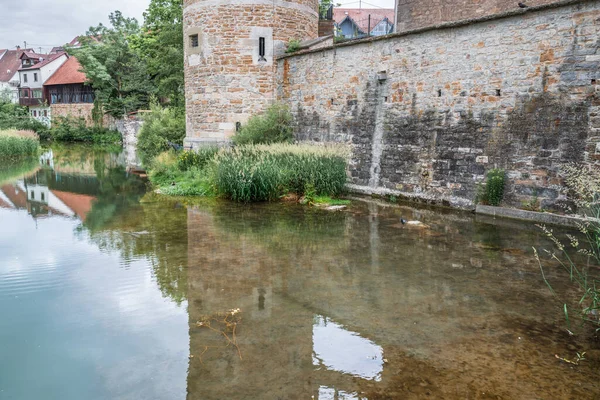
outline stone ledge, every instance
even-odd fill
[[[477,205],[475,212],[478,214],[489,215],[489,216],[507,218],[534,222],[544,224],[558,225],[572,227],[577,227],[582,223],[586,221],[586,219],[578,216],[566,216],[554,214],[522,210],[509,208],[497,207],[481,205]]]
[[[473,210],[473,202],[463,198],[458,197],[440,196],[424,193],[411,193],[379,187],[375,188],[371,187],[352,184],[347,184],[346,187],[352,193],[367,195],[384,196],[395,196],[402,200],[425,204],[468,210]]]
[[[341,47],[351,46],[396,38],[433,31],[467,26],[511,17],[526,14],[575,5],[582,3],[593,3],[599,0],[561,0],[553,3],[530,7],[525,9],[517,8],[513,10],[481,17],[433,25],[389,34],[381,36],[373,36],[361,39],[352,40],[316,49],[308,49],[286,54],[276,57],[277,60],[280,60],[293,57],[335,49]]]

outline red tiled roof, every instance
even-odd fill
[[[62,191],[52,190],[51,192],[73,211],[77,214],[81,221],[85,222],[87,215],[91,210],[94,202],[96,198],[92,196],[76,194]]]
[[[20,58],[24,58],[22,57],[25,56],[32,59],[36,59],[47,58],[47,55],[43,54],[35,53],[34,51],[30,50],[24,50],[20,57]]]
[[[52,85],[69,84],[85,83],[87,79],[85,74],[80,71],[82,67],[78,61],[75,57],[70,57],[66,62],[59,67],[56,71],[44,84],[44,86]]]
[[[66,53],[62,52],[62,53],[53,54],[45,56],[46,58],[42,61],[38,63],[31,66],[28,66],[19,68],[19,70],[33,70],[38,69],[52,62],[60,57],[64,55],[68,57]]]
[[[19,50],[8,50],[0,60],[0,82],[8,82],[20,68],[21,62],[19,58],[21,51]],[[2,53],[0,50],[0,54]]]
[[[0,188],[6,197],[18,208],[22,209],[27,207],[27,196],[26,192],[20,190],[16,187],[10,184],[6,184]]]
[[[393,24],[395,19],[394,16],[394,9],[369,9],[363,8],[359,9],[351,8],[334,8],[333,17],[334,20],[338,25],[342,23],[347,16],[357,25],[359,29],[366,33],[369,28],[369,14],[371,17],[371,22],[370,24],[371,30],[380,22],[386,18]]]

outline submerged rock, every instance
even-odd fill
[[[330,211],[339,211],[343,210],[347,208],[347,206],[343,205],[339,205],[335,206],[330,206],[324,207],[325,210]]]

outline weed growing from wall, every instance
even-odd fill
[[[487,205],[495,206],[499,206],[504,196],[505,178],[505,171],[502,169],[492,169],[487,173],[485,186],[478,186],[477,202]]]

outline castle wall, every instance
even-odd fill
[[[187,120],[187,144],[196,145],[204,141],[217,142],[226,140],[234,134],[238,123],[243,125],[251,115],[261,112],[274,98],[274,79],[275,71],[274,54],[283,52],[289,39],[305,40],[315,38],[318,30],[317,0],[307,0],[286,1],[242,0],[215,1],[211,0],[185,0],[184,4],[185,64]],[[263,61],[259,56],[259,41],[261,37],[265,38],[266,54]],[[198,47],[192,47],[190,35],[198,35]]]
[[[564,201],[560,166],[572,162],[600,164],[600,34],[600,1],[581,2],[493,20],[357,42],[317,51],[283,57],[278,60],[278,98],[289,105],[297,118],[297,136],[300,140],[350,142],[354,150],[350,168],[351,180],[357,190],[422,198],[457,206],[471,206],[479,184],[490,168],[506,168],[509,180],[505,199],[508,204],[521,205],[523,201],[538,200],[538,206],[545,208],[559,207]]]
[[[417,29],[434,25],[471,19],[484,17],[507,12],[519,9],[518,0],[397,0],[397,32],[413,29]],[[557,0],[522,0],[527,6],[532,7],[559,2]]]

